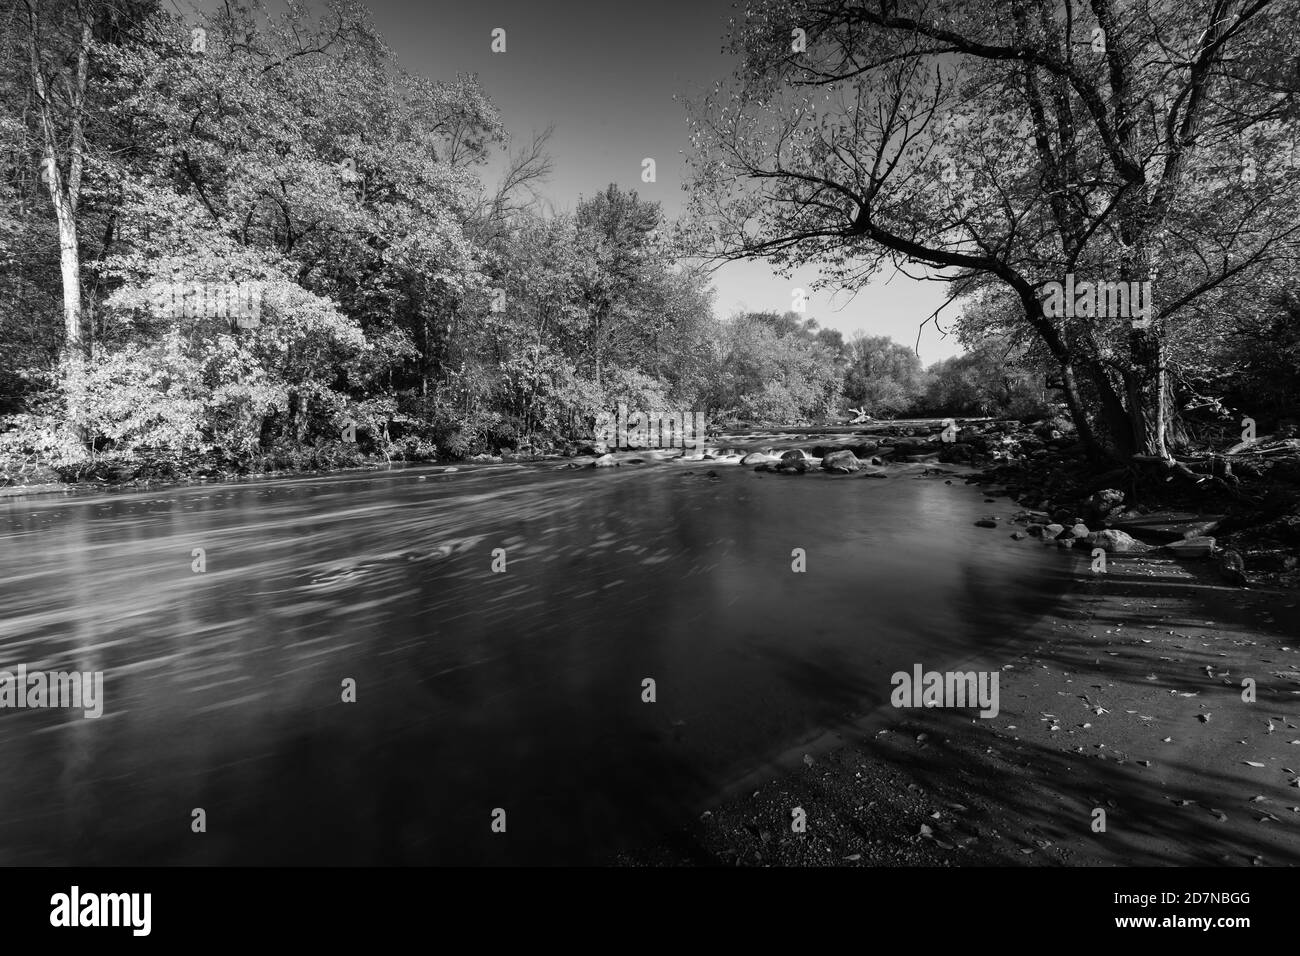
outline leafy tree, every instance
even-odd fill
[[[772,422],[792,421],[819,417],[832,413],[839,404],[842,379],[832,353],[808,330],[789,314],[767,313],[750,313],[737,316],[722,326],[718,356],[719,368],[715,386],[708,400],[708,407],[719,414]]]
[[[845,375],[844,394],[849,405],[863,408],[874,417],[886,417],[903,413],[917,401],[923,387],[923,371],[920,358],[914,351],[883,336],[868,336],[860,333],[852,339],[849,346],[849,361]]]
[[[732,47],[743,59],[731,82],[697,106],[693,213],[717,228],[713,254],[732,258],[764,256],[783,268],[820,262],[827,281],[855,288],[884,266],[919,266],[952,288],[954,298],[1000,287],[1019,305],[1018,320],[1052,358],[1079,431],[1094,448],[1166,458],[1166,433],[1176,411],[1169,368],[1181,322],[1202,297],[1250,287],[1297,251],[1296,192],[1300,182],[1292,157],[1297,75],[1282,51],[1294,45],[1297,4],[1264,0],[1150,0],[1130,5],[1094,0],[1085,8],[1074,0],[881,0],[861,4],[838,0],[751,0],[737,20]],[[1043,310],[1044,285],[1074,273],[1093,280],[1155,283],[1150,325],[1133,324],[1129,317],[1056,317]],[[790,41],[796,27],[808,38],[806,51]]]

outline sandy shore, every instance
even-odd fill
[[[661,845],[618,860],[631,865],[1296,865],[1300,860],[1300,601],[1296,593],[1226,587],[1208,562],[1180,561],[1150,553],[1112,555],[1106,574],[1092,574],[1085,556],[1078,558],[1076,582],[1051,615],[1029,622],[1009,647],[967,666],[1000,670],[1000,713],[985,720],[966,710],[888,708],[797,748],[730,789],[692,825],[665,838]],[[1242,701],[1244,677],[1256,682],[1256,702]],[[806,813],[806,833],[794,833],[792,810]],[[1097,810],[1105,810],[1105,832],[1094,832]],[[1047,547],[1030,539],[1016,546]]]

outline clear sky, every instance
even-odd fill
[[[527,142],[533,132],[555,125],[550,147],[555,172],[539,192],[558,210],[572,209],[580,196],[593,194],[612,182],[661,203],[670,220],[683,209],[684,155],[689,143],[682,98],[695,96],[728,75],[733,61],[722,52],[732,9],[728,0],[367,0],[377,26],[405,69],[437,79],[451,79],[459,72],[476,73],[516,142]],[[853,297],[811,293],[806,314],[850,337],[857,328],[915,346],[919,324],[944,301],[943,285],[896,276],[879,279]],[[763,261],[724,264],[714,275],[717,314],[723,318],[738,310],[784,311],[790,308],[793,288],[809,289],[817,270],[809,268],[783,280]],[[918,351],[926,364],[961,352],[954,336],[941,337],[931,322],[922,333]],[[643,183],[640,176],[644,157],[656,159],[657,182]],[[506,30],[506,52],[492,53],[490,39],[495,28]]]

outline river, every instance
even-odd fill
[[[986,504],[975,487],[898,468],[887,478],[759,475],[747,468],[705,462],[632,465],[602,471],[561,469],[552,464],[412,468],[115,492],[80,492],[0,500],[0,669],[102,671],[103,716],[53,708],[0,711],[0,864],[557,864],[603,862],[691,819],[727,788],[827,729],[889,716],[890,674],[913,666],[949,670],[1022,638],[1061,587],[1072,557],[972,525],[983,514],[1013,514],[1013,503]],[[793,549],[804,549],[806,572],[792,571]],[[505,810],[505,833],[491,830],[496,809]],[[346,681],[355,681],[355,702],[344,702]]]

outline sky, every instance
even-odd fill
[[[366,0],[377,27],[404,69],[438,80],[452,80],[457,73],[475,73],[517,145],[529,142],[533,133],[555,126],[549,149],[553,162],[553,175],[537,192],[557,210],[573,210],[578,200],[614,183],[660,203],[670,222],[684,209],[685,152],[689,146],[683,97],[696,97],[729,74],[733,63],[723,50],[732,10],[728,0]],[[918,332],[919,325],[944,303],[943,284],[913,280],[900,273],[880,277],[853,296],[811,291],[817,270],[811,266],[783,279],[764,261],[723,264],[714,274],[715,310],[721,319],[740,311],[787,311],[797,288],[808,293],[807,315],[849,337],[858,329],[916,347],[926,365],[962,351],[954,336],[942,337],[933,321]],[[655,158],[656,182],[642,182],[642,159]],[[505,29],[505,52],[492,52],[492,30]],[[951,306],[939,315],[941,326],[956,315]]]

